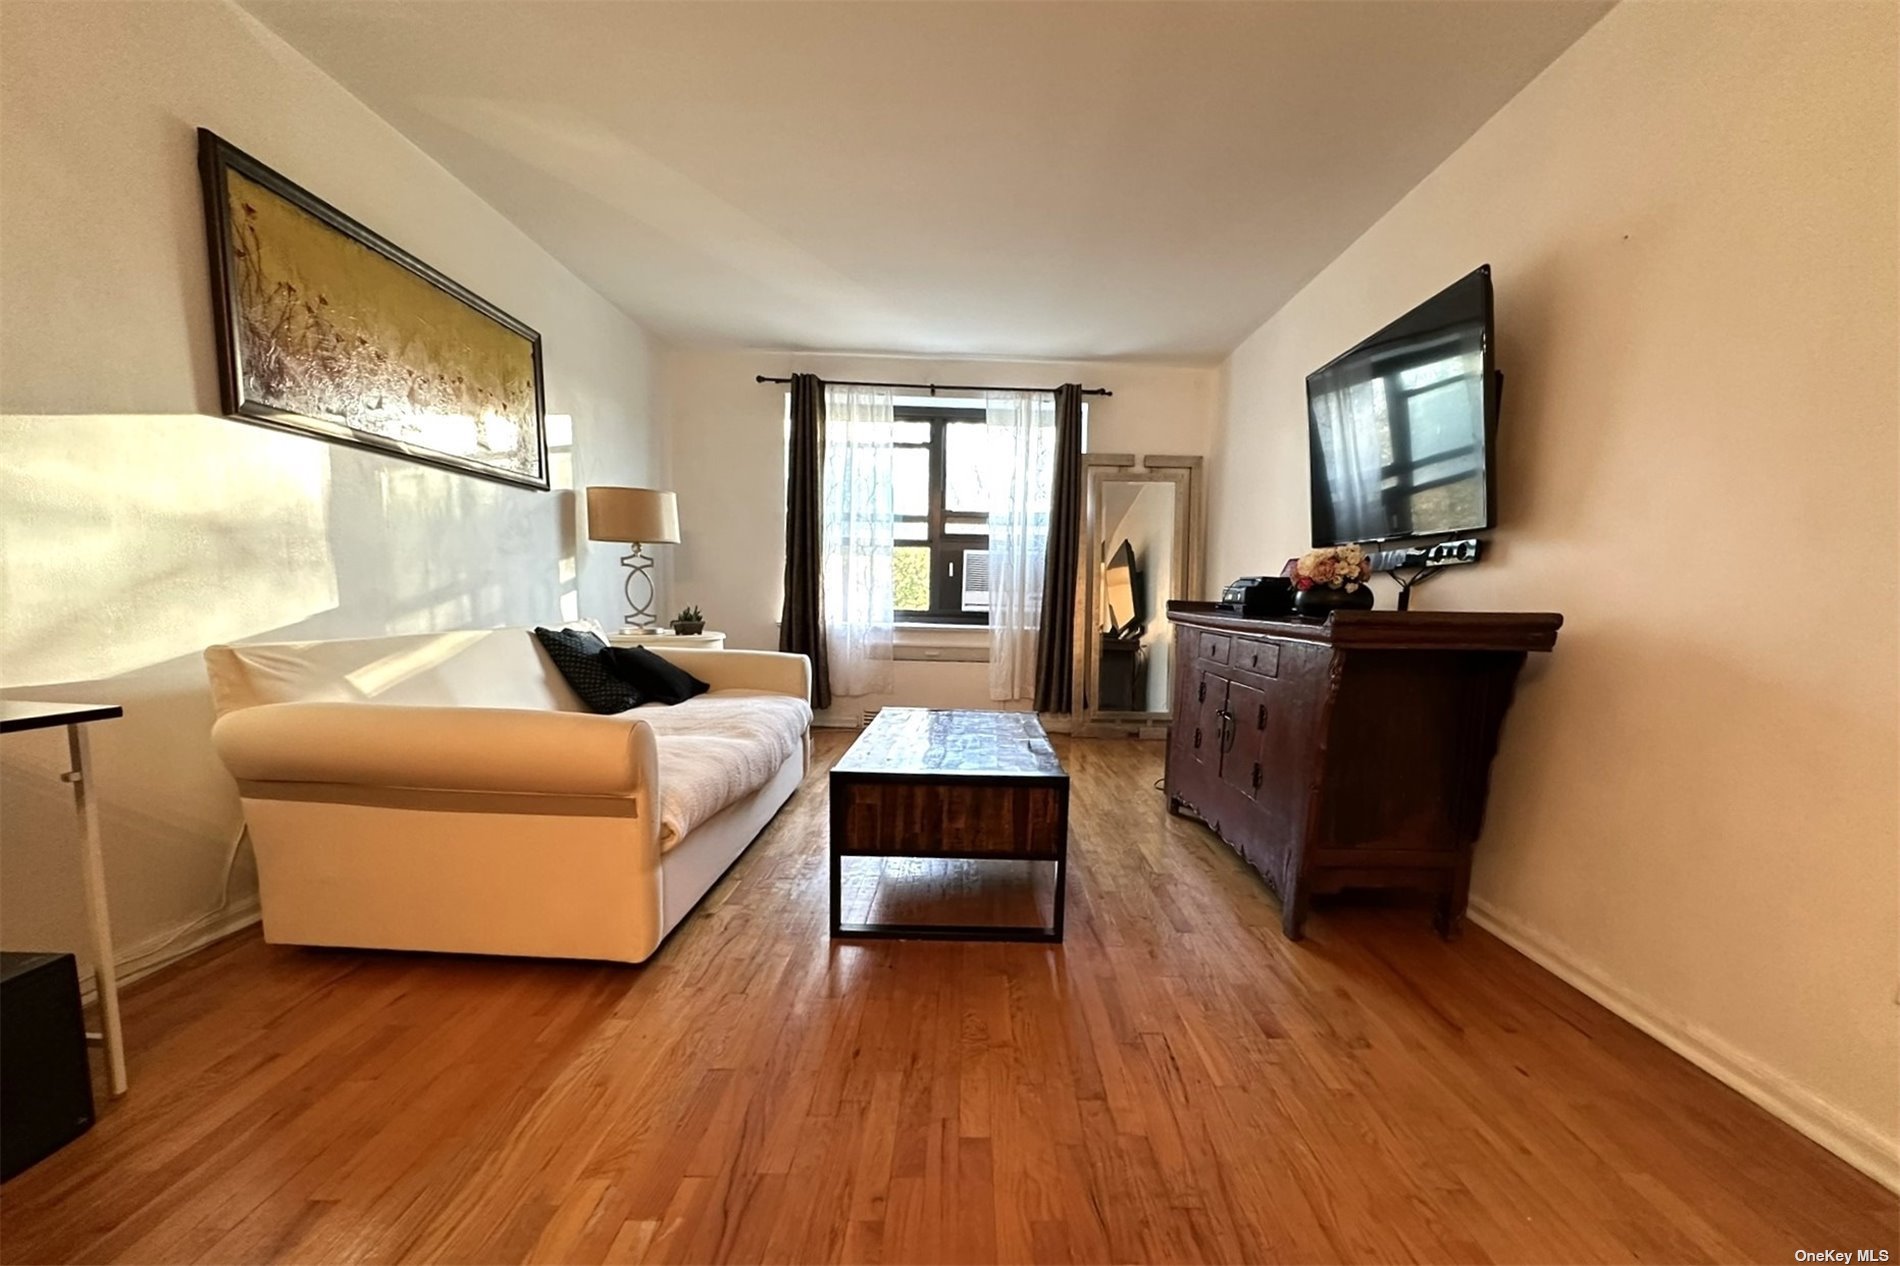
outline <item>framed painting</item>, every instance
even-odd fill
[[[388,451],[416,461],[536,489],[549,489],[540,338],[535,331],[206,129],[198,132],[208,236],[223,410],[236,418],[330,440]]]

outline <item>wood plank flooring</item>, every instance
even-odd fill
[[[826,941],[823,769],[850,736],[825,734],[813,778],[655,960],[643,968],[290,949],[236,937],[128,993],[126,1021],[134,1088],[80,1141],[0,1189],[0,1255],[6,1262],[1386,1262],[1791,1262],[1801,1248],[1900,1248],[1895,1197],[1480,931],[1442,944],[1422,910],[1322,905],[1301,945],[1281,939],[1273,897],[1221,844],[1162,809],[1159,744],[1085,740],[1062,745],[1074,780],[1071,900],[1066,945]]]

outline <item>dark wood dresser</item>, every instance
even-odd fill
[[[1418,888],[1438,895],[1438,930],[1455,935],[1466,909],[1472,846],[1480,833],[1493,755],[1526,653],[1551,651],[1563,618],[1553,613],[1341,611],[1326,619],[1251,619],[1220,613],[1211,602],[1169,602],[1168,615],[1175,628],[1175,688],[1166,777],[1169,808],[1201,819],[1281,895],[1283,931],[1298,940],[1311,894],[1352,888]]]

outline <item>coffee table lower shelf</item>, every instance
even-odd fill
[[[1059,856],[1027,858],[993,853],[925,854],[908,853],[874,854],[859,852],[844,854],[834,847],[830,850],[830,936],[834,939],[905,939],[1059,943],[1063,940],[1066,899],[1066,845]],[[913,859],[923,856],[930,860],[1041,861],[1053,862],[1055,869],[1052,923],[1040,925],[929,923],[843,922],[842,864],[845,857],[899,857]]]

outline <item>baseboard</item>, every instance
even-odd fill
[[[1900,1139],[1884,1137],[1873,1124],[1789,1081],[1785,1076],[1700,1026],[1668,1017],[1658,1007],[1611,980],[1569,950],[1474,895],[1469,901],[1469,919],[1513,948],[1891,1190],[1900,1191]]]
[[[150,937],[115,957],[120,988],[153,974],[221,939],[260,921],[261,911],[256,897],[252,896],[217,914],[185,925],[190,931],[173,930]],[[96,983],[91,971],[82,976],[82,1001],[89,1004],[96,999]]]

